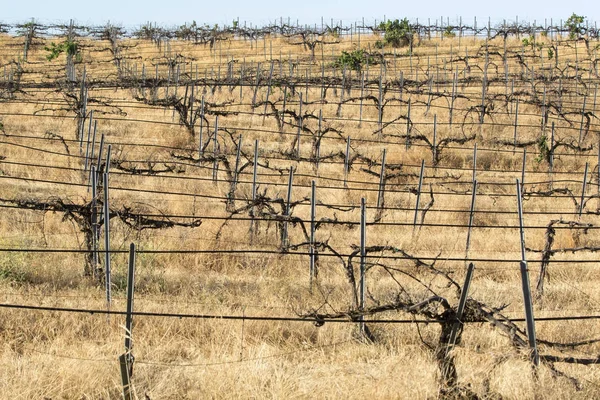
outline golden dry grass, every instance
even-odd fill
[[[496,144],[497,139],[512,140],[515,98],[520,98],[518,140],[529,141],[540,138],[540,104],[527,103],[532,98],[528,67],[547,75],[552,60],[531,57],[523,67],[512,57],[507,67],[517,93],[506,103],[501,39],[490,41],[487,102],[494,107],[481,127],[471,108],[480,104],[485,48],[484,40],[423,39],[412,55],[389,52],[384,81],[398,80],[401,70],[405,80],[424,81],[384,108],[384,123],[407,113],[406,99],[411,98],[412,133],[433,139],[433,115],[438,119],[437,139],[475,135],[476,139],[443,150],[438,168],[432,167],[432,152],[417,144],[405,149],[406,120],[385,127],[382,144],[376,141],[378,111],[371,101],[364,100],[361,126],[359,102],[346,103],[338,110],[339,90],[328,89],[326,102],[319,102],[321,87],[309,87],[304,112],[323,113],[324,127],[333,127],[353,139],[353,151],[379,162],[383,148],[387,149],[387,165],[402,164],[401,175],[388,179],[383,222],[398,224],[368,226],[367,245],[390,245],[420,257],[440,257],[435,265],[463,283],[465,262],[448,260],[465,256],[466,228],[426,226],[414,232],[411,225],[416,197],[405,189],[416,187],[421,159],[427,164],[422,204],[429,202],[429,183],[435,192],[435,203],[424,220],[428,224],[468,224],[473,144],[479,145],[477,209],[491,212],[475,214],[470,257],[512,261],[520,258],[518,230],[496,228],[517,223],[514,179],[520,178],[522,150]],[[437,398],[440,394],[436,356],[427,344],[437,346],[440,330],[437,324],[371,324],[376,341],[370,345],[356,340],[353,324],[327,323],[320,328],[306,322],[239,321],[140,317],[133,323],[134,385],[138,398]],[[162,313],[268,316],[292,316],[324,306],[326,312],[349,310],[353,304],[345,273],[337,259],[321,256],[316,290],[308,291],[308,255],[255,254],[144,254],[137,257],[135,310]],[[1,367],[0,398],[118,398],[122,392],[117,358],[123,351],[124,317],[1,309],[0,316]],[[63,110],[65,97],[53,88],[20,92],[0,103],[3,135],[0,148],[0,196],[5,206],[15,199],[46,201],[57,197],[81,205],[92,200],[87,188],[13,179],[21,178],[86,184],[72,110]],[[172,110],[135,101],[140,89],[102,88],[100,82],[117,76],[105,41],[86,41],[78,75],[85,64],[92,98],[109,105],[93,104],[99,131],[113,147],[112,158],[129,167],[176,165],[172,153],[197,156],[197,139],[179,124]],[[483,398],[598,398],[600,377],[596,366],[556,364],[556,369],[578,380],[580,388],[543,365],[535,375],[524,351],[515,350],[506,336],[486,324],[468,324],[455,352],[459,384]],[[105,309],[103,286],[83,274],[84,255],[1,251],[0,256],[0,293],[1,303],[88,309]],[[230,188],[222,168],[217,183],[211,183],[211,163],[187,163],[178,171],[150,176],[111,171],[111,208],[129,207],[138,212],[221,217],[228,215],[222,201],[201,196],[225,196]],[[277,249],[277,227],[263,223],[251,245],[248,221],[231,221],[216,239],[222,221],[205,219],[200,227],[138,231],[118,221],[111,222],[111,247],[123,251],[134,241],[140,250]],[[237,60],[234,76],[239,76],[241,66],[269,68],[271,47],[287,77],[289,61],[302,61],[294,73],[321,77],[320,51],[311,63],[310,52],[279,37],[253,43],[241,40],[219,41],[215,49],[172,40],[170,54],[180,54],[193,78],[225,74],[228,60]],[[219,118],[219,126],[244,136],[243,152],[251,159],[255,139],[260,140],[260,157],[273,157],[292,148],[296,130],[288,125],[280,136],[274,117],[262,118],[262,107],[252,110],[253,85],[230,89],[201,86],[207,103],[232,103],[223,109],[240,113]],[[349,175],[349,190],[342,190],[343,164],[323,162],[317,171],[312,163],[270,159],[270,168],[297,167],[293,197],[298,200],[309,196],[311,179],[317,182],[319,203],[357,206],[363,196],[371,207],[376,203],[378,179],[364,169],[379,173],[379,166],[354,165]],[[543,297],[534,302],[536,317],[594,314],[600,307],[597,263],[573,263],[551,263]],[[0,208],[0,248],[85,248],[83,233],[62,213]],[[479,262],[469,296],[493,307],[507,305],[504,314],[520,318],[524,314],[518,263]],[[590,111],[598,74],[584,72],[581,82],[569,76],[547,82],[547,102],[562,102],[566,118],[553,117],[557,140],[577,139],[583,96]],[[554,166],[554,187],[567,188],[579,196],[585,162],[596,168],[598,120],[594,116],[583,144],[594,148],[581,154],[562,148]],[[577,220],[573,201],[565,196],[525,198],[526,225],[544,227],[553,219]],[[597,320],[537,323],[538,337],[547,341],[576,342],[600,337]],[[56,83],[64,76],[64,57],[49,63],[41,46],[30,51],[21,84]],[[155,74],[152,65],[168,58],[150,41],[123,40],[129,67]],[[458,85],[452,127],[447,98],[434,96],[429,107],[428,77],[443,74],[449,81],[457,68],[460,76],[480,79]],[[345,254],[360,242],[358,228],[332,225],[317,230],[317,238]],[[400,288],[383,269],[372,268],[368,273],[369,305],[392,300]],[[383,261],[388,265],[416,275],[455,306],[459,298],[444,280],[421,272],[408,260]],[[537,147],[527,149],[527,190],[548,190],[548,163],[535,161]],[[561,46],[557,70],[571,71],[576,51],[583,69],[596,59],[596,50],[586,51],[582,43]],[[113,255],[113,310],[125,309],[126,255]],[[600,245],[597,229],[579,235],[570,230],[557,230],[554,249]],[[259,190],[272,198],[285,198],[287,176],[262,167]],[[318,216],[359,222],[359,209],[346,212],[317,207]],[[12,61],[18,39],[2,36],[0,66]],[[545,228],[526,230],[527,247],[543,249]],[[323,138],[320,156],[346,150],[344,140]],[[251,168],[244,169],[235,197],[251,197]],[[324,48],[326,57],[358,46],[347,38]],[[409,278],[404,289],[416,299],[425,299],[429,292]],[[377,96],[380,66],[373,66],[365,95]],[[598,260],[595,253],[557,254],[552,260]],[[221,150],[233,164],[235,146],[222,131]],[[594,357],[600,350],[599,344],[589,344],[567,353]],[[306,202],[294,208],[294,215],[307,221],[311,214]],[[309,138],[301,138],[301,156],[310,157],[312,144]],[[281,107],[284,89],[274,87],[269,97]],[[289,228],[292,243],[304,242],[300,227]],[[521,43],[515,37],[507,42],[508,49],[520,53]],[[542,75],[536,76],[535,96],[542,96]],[[405,313],[387,313],[377,318],[406,319]],[[579,221],[596,225],[597,215],[586,214]],[[363,35],[361,47],[372,46],[377,38]],[[539,264],[531,263],[531,281],[535,286]],[[596,193],[598,181],[594,174],[587,196]],[[451,85],[433,86],[432,91],[450,93]],[[288,104],[288,108],[299,112],[297,95]],[[594,211],[599,199],[589,200],[586,210]],[[316,118],[305,122],[313,131],[318,126]],[[540,345],[543,355],[559,351]],[[66,142],[48,139],[50,133],[61,136]],[[260,88],[257,99],[265,100],[266,88]],[[455,59],[469,53],[468,65]],[[361,96],[358,87],[344,98]],[[327,75],[341,77],[341,72],[328,69]],[[146,147],[145,143],[179,148]],[[161,64],[159,74],[166,78],[166,68]],[[530,260],[539,259],[539,253],[529,253]],[[569,89],[558,95],[558,84]]]

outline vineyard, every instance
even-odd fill
[[[525,22],[390,20],[344,24],[333,20],[309,27],[284,19],[262,27],[236,21],[225,27],[189,24],[167,29],[151,23],[135,28],[28,23],[0,26],[0,288],[1,398],[364,398],[592,398],[600,396],[600,257],[600,121],[597,115],[600,37],[597,26],[574,14],[564,21]]]

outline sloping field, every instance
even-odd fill
[[[600,139],[597,109],[599,31],[583,25],[430,26],[394,24],[304,27],[281,23],[273,26],[220,28],[188,25],[172,30],[149,25],[130,31],[117,27],[45,26],[33,23],[0,27],[0,157],[0,367],[0,398],[118,398],[124,395],[122,374],[131,378],[131,397],[158,399],[207,398],[592,398],[600,396],[600,294],[599,290]],[[133,283],[133,313],[126,319],[128,283]],[[123,353],[132,368],[121,368],[119,358]]]

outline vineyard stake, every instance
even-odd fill
[[[457,72],[455,72],[453,78],[452,90],[450,107],[449,114],[449,124],[450,128],[452,126],[453,118],[453,113],[455,98],[456,94],[457,76]]]
[[[201,159],[203,155],[204,146],[203,141],[203,132],[204,112],[204,94],[201,98],[201,108],[200,117],[199,138],[199,159]]]
[[[88,162],[89,152],[90,148],[91,134],[91,129],[88,129],[87,139],[86,144],[86,149],[84,161],[84,173],[87,172]],[[98,121],[94,121],[94,132],[96,129],[96,122]],[[91,124],[91,120],[90,118],[90,122]]]
[[[240,81],[239,83],[240,89],[239,95],[241,103],[243,96],[243,86],[245,67],[245,57],[240,70]]]
[[[378,137],[380,141],[382,137],[382,128],[383,106],[383,97],[382,82],[383,78],[380,74],[379,85],[378,107],[378,124],[379,132]]]
[[[534,315],[530,290],[529,277],[525,249],[525,243],[523,222],[522,201],[520,193],[522,186],[517,178],[517,200],[519,219],[521,250],[521,257],[520,268],[525,311],[527,324],[527,333],[530,346],[532,353],[532,360],[535,367],[539,366],[539,357],[537,347]]]
[[[580,125],[579,134],[578,145],[581,146],[582,137],[583,131],[584,122],[585,114],[586,102],[587,98],[584,94],[583,101],[583,105],[581,113],[581,121]]]
[[[100,174],[102,156],[105,138],[104,140],[104,134],[102,134],[101,137],[99,148],[98,156],[97,161],[97,174]]]
[[[97,128],[97,124],[95,122],[94,127],[91,146],[90,163],[90,167],[91,165],[92,167],[95,156],[95,145]]]
[[[460,299],[455,318],[455,321],[452,328],[448,342],[448,346],[446,351],[446,355],[448,355],[455,345],[458,334],[462,324],[461,320],[463,316],[469,290],[474,270],[474,263],[469,263],[465,280],[461,293]]]
[[[359,115],[359,129],[362,125],[362,110],[363,106],[364,88],[364,84],[365,76],[363,72],[361,75],[361,92],[360,96]]]
[[[411,102],[410,97],[408,101],[407,112],[406,132],[406,151],[408,151],[410,144],[411,121],[411,116],[410,118],[411,110]]]
[[[262,125],[264,126],[265,121],[267,112],[267,108],[269,100],[269,98],[271,90],[271,85],[273,73],[274,63],[272,60],[270,70],[268,83],[267,88],[267,92],[265,102],[263,117]]]
[[[551,140],[550,144],[549,165],[549,171],[550,189],[552,190],[553,185],[553,181],[554,153],[554,143],[555,125],[554,120],[551,125]]]
[[[92,200],[91,203],[91,216],[92,238],[92,244],[93,252],[92,257],[93,261],[92,276],[96,279],[98,272],[98,255],[97,216],[97,182],[96,167],[92,164],[91,171]]]
[[[301,133],[303,124],[302,109],[302,93],[300,92],[298,93],[299,97],[299,117],[298,124],[297,141],[296,146],[297,144],[296,156],[300,158],[300,151]]]
[[[256,196],[257,188],[256,189],[257,181],[257,177],[258,155],[258,147],[259,141],[255,140],[254,152],[253,171],[253,177],[252,196],[252,200],[253,204],[254,204],[256,200]]]
[[[189,100],[189,109],[190,119],[189,123],[191,127],[191,131],[193,132],[194,125],[195,121],[194,114],[194,105],[195,97],[194,99],[195,91],[195,87],[194,83],[192,83],[191,88],[191,92]],[[186,86],[186,92],[187,90],[187,84]]]
[[[240,157],[242,145],[242,141],[243,137],[240,133],[239,137],[236,154],[236,161],[235,165],[234,178],[232,196],[234,193],[238,182],[239,176],[239,171]]]
[[[422,160],[419,179],[415,209],[413,224],[413,231],[416,226],[417,222],[417,218],[419,209],[419,205],[421,193],[422,185],[423,181],[425,164],[424,165],[424,160]]]
[[[283,241],[282,246],[285,252],[289,246],[288,232],[289,226],[290,208],[292,192],[293,182],[293,174],[294,174],[292,165],[290,167],[288,183],[286,201],[286,206],[285,215],[286,219],[284,223],[283,232]]]
[[[522,164],[521,179],[521,187],[520,185],[521,191],[521,195],[523,195],[525,188],[524,190],[525,176],[526,160],[527,152],[525,147],[523,150]]]
[[[257,62],[257,69],[256,82],[255,89],[253,95],[252,103],[253,111],[256,103],[256,98],[259,85],[260,81],[260,75],[261,71],[260,69],[261,65],[260,61],[258,64]]]
[[[517,140],[517,136],[518,120],[519,100],[518,98],[515,107],[514,129],[514,140],[513,138],[514,146],[512,147],[516,148]]]
[[[108,166],[106,166],[103,176],[104,196],[104,208],[103,215],[105,231],[105,285],[107,305],[110,309],[111,299],[111,281],[110,248],[110,219],[109,196],[109,173]],[[111,145],[108,146],[107,162],[110,160]]]
[[[317,175],[318,175],[319,164],[320,160],[320,149],[322,134],[322,109],[319,110],[318,130],[317,137],[315,145],[315,163]]]
[[[124,399],[127,400],[131,400],[134,398],[132,389],[131,380],[133,369],[134,358],[132,354],[132,332],[133,310],[134,285],[135,263],[135,246],[132,242],[130,245],[129,260],[127,283],[127,303],[125,331],[125,353],[119,357]]]
[[[432,148],[433,164],[435,166],[437,166],[437,114],[434,114],[433,129],[433,144]]]
[[[588,162],[586,162],[584,172],[582,187],[582,192],[579,207],[578,215],[580,218],[584,207],[584,201],[586,189],[588,170]]]
[[[310,258],[309,273],[309,289],[311,294],[313,289],[313,281],[316,276],[315,261],[315,256],[316,252],[315,245],[316,214],[316,184],[314,179],[311,184],[311,216],[310,239],[310,245],[309,254]]]
[[[215,127],[213,145],[213,182],[217,183],[218,165],[218,114],[215,118]]]
[[[472,195],[470,208],[468,229],[466,243],[466,247],[465,260],[468,260],[468,255],[470,247],[470,242],[473,222],[475,206],[476,199],[477,185],[477,180],[474,179],[473,182]]]
[[[475,182],[476,180],[477,162],[477,144],[474,144],[473,157],[473,172],[472,181]]]
[[[386,149],[383,149],[382,161],[380,174],[379,187],[378,195],[377,200],[377,208],[379,211],[383,211],[382,209],[384,201],[385,181],[385,173],[386,153]]]
[[[365,199],[364,196],[361,200],[360,216],[361,214],[360,225],[360,276],[359,299],[359,310],[361,313],[359,320],[359,333],[364,336],[366,332],[363,312],[364,312],[366,293],[366,281],[365,277],[366,273],[366,233],[366,210]]]
[[[347,188],[347,184],[349,169],[349,162],[350,146],[350,142],[351,140],[349,135],[347,138],[345,157],[344,160],[344,187]],[[599,153],[599,158],[600,156],[600,151]]]

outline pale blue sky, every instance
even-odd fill
[[[590,22],[600,20],[600,2],[592,0],[578,0],[550,2],[507,0],[460,2],[455,0],[401,1],[363,0],[301,0],[297,1],[281,0],[246,1],[238,0],[223,0],[174,2],[150,0],[105,0],[99,1],[49,0],[0,0],[5,4],[0,15],[0,22],[8,23],[21,22],[34,18],[42,22],[66,22],[72,18],[83,24],[103,24],[108,21],[130,27],[151,21],[167,26],[178,25],[195,20],[199,23],[226,24],[239,17],[241,24],[245,21],[261,25],[283,17],[309,24],[320,23],[322,15],[327,22],[332,18],[346,22],[359,21],[363,16],[368,22],[374,19],[407,17],[414,21],[417,17],[424,22],[430,17],[432,23],[442,16],[456,22],[459,16],[463,16],[463,22],[472,22],[475,15],[479,24],[486,24],[489,16],[494,21],[514,21],[518,14],[519,20],[544,22],[544,18],[566,19],[574,12],[586,16]]]

